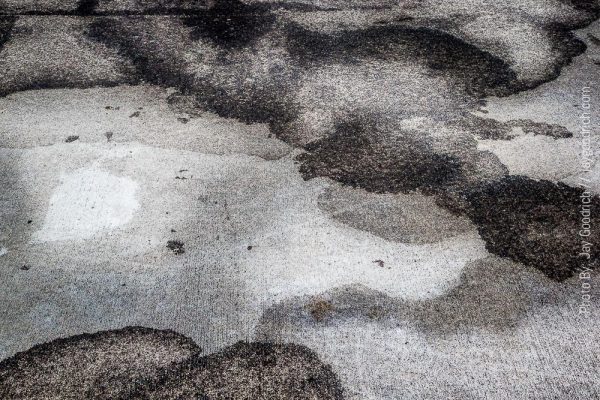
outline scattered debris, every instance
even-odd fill
[[[75,141],[79,139],[79,136],[75,135],[71,135],[69,136],[65,139],[66,144],[67,143],[70,143]]]
[[[30,270],[32,268],[28,265],[22,265],[20,268],[21,270],[26,271]]]
[[[253,246],[252,245],[248,245],[250,246],[247,246],[247,250],[252,250]]]
[[[171,233],[175,233],[177,231],[175,229],[171,229]]]
[[[140,116],[140,112],[138,111],[136,111],[130,115],[129,118],[138,117]]]
[[[189,122],[189,118],[179,117],[177,119],[180,123],[187,124]]]
[[[110,142],[113,136],[113,132],[111,132],[109,131],[104,134],[107,139],[108,142]]]
[[[376,263],[379,267],[384,268],[385,264],[386,263],[382,260],[378,259],[379,260],[374,260],[373,263]]]
[[[179,255],[185,253],[184,247],[184,243],[178,240],[169,240],[167,243],[167,248],[171,250],[174,254]]]

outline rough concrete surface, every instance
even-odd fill
[[[600,336],[597,264],[600,257],[600,174],[599,159],[600,6],[596,0],[457,1],[173,0],[0,1],[0,398],[15,399],[500,399],[599,399]]]

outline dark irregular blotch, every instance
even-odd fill
[[[578,234],[582,226],[582,197],[583,189],[542,180],[538,181],[522,176],[508,176],[503,179],[486,183],[465,193],[466,207],[464,211],[478,227],[479,233],[486,243],[486,247],[491,253],[517,261],[537,268],[553,279],[559,281],[565,280],[586,267],[595,267],[600,256],[600,242],[594,233],[589,237],[582,237]],[[590,212],[593,226],[599,226],[600,198],[594,195],[590,200]],[[593,244],[589,260],[580,256],[583,239]]]

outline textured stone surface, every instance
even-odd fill
[[[106,372],[115,384],[99,385],[96,373],[104,368],[90,361],[91,371],[61,369],[61,380],[76,392],[75,378],[107,397],[206,398],[339,398],[358,399],[585,399],[598,397],[598,334],[597,213],[600,176],[597,126],[600,38],[597,1],[399,1],[123,1],[37,2],[0,0],[0,313],[0,358],[30,360],[41,350],[67,346],[73,355],[83,352],[74,343],[97,342],[104,366],[131,356],[121,351],[128,346],[157,347],[161,355]],[[18,373],[9,367],[10,383],[42,395],[53,371]],[[591,237],[578,236],[581,183],[591,192]],[[205,352],[187,358],[178,343],[179,333],[199,344]],[[162,330],[149,335],[112,332],[117,328],[136,325]],[[592,115],[591,134],[583,129],[582,111]],[[55,364],[70,358],[66,353],[45,353]],[[86,331],[102,333],[54,342]],[[127,343],[102,340],[127,335]],[[39,343],[49,343],[11,358]],[[589,86],[590,102],[581,94]]]

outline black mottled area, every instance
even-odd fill
[[[275,16],[269,12],[267,7],[254,4],[249,5],[237,0],[218,0],[215,5],[206,11],[199,12],[196,16],[184,19],[184,21],[188,26],[192,27],[191,36],[193,40],[209,39],[218,45],[227,48],[235,48],[249,45],[257,38],[269,31],[275,21]]]
[[[569,5],[577,9],[583,10],[588,12],[592,15],[597,18],[600,14],[600,3],[596,0],[560,0],[561,2]]]
[[[560,139],[569,138],[573,137],[573,133],[569,131],[566,127],[560,125],[554,124],[535,122],[530,120],[518,119],[520,120],[509,121],[509,126],[516,126],[521,128],[523,132],[527,134],[542,135],[551,137],[556,139]]]
[[[315,353],[305,347],[292,344],[246,343],[241,342],[213,355],[200,357],[200,349],[191,339],[173,332],[137,327],[128,327],[123,329],[75,336],[39,345],[0,362],[0,398],[5,399],[183,399],[290,399],[333,400],[343,399],[343,392],[339,381],[329,366],[322,363]]]
[[[533,121],[526,119],[522,119],[512,120],[504,122],[491,119],[473,117],[469,117],[464,119],[464,125],[476,134],[478,138],[482,139],[501,140],[510,140],[514,138],[513,128],[520,128],[526,134],[541,135],[550,137],[557,139],[572,138],[574,134],[565,127],[560,125]]]
[[[466,205],[465,212],[478,227],[479,233],[486,243],[486,247],[491,253],[535,267],[551,278],[560,281],[567,279],[586,266],[594,267],[597,263],[600,255],[600,242],[597,235],[586,237],[579,236],[582,222],[582,197],[584,189],[571,187],[560,183],[556,184],[548,181],[538,181],[522,176],[508,176],[501,180],[486,183],[465,193]],[[595,196],[590,198],[592,226],[599,226],[600,198]],[[579,256],[583,240],[592,243],[591,260]]]
[[[377,129],[375,121],[367,119],[358,119],[339,124],[335,134],[307,146],[307,153],[301,154],[298,158],[302,163],[300,170],[305,180],[319,176],[328,177],[350,186],[363,188],[369,191],[381,193],[390,192],[408,192],[418,189],[426,191],[448,184],[461,176],[461,165],[459,160],[449,155],[432,153],[421,141],[415,140],[408,134],[404,135],[400,132],[387,134]]]
[[[77,6],[75,13],[75,15],[89,15],[93,14],[98,4],[99,0],[80,0]]]
[[[140,385],[132,398],[157,399],[260,399],[281,400],[298,399],[315,400],[326,399],[336,400],[344,398],[341,384],[331,368],[320,361],[316,354],[305,347],[291,344],[250,343],[240,342],[220,352],[206,357],[194,357],[178,367],[163,371],[158,380],[150,380]]]
[[[12,30],[14,26],[15,22],[17,18],[15,17],[0,17],[0,52],[1,52],[3,45],[10,39]]]
[[[201,351],[199,347],[190,339],[171,331],[163,331],[139,327],[130,327],[122,329],[79,335],[34,346],[30,349],[0,362],[0,399],[128,399],[137,381],[156,374],[160,369],[180,362]]]
[[[190,86],[192,78],[182,73],[178,51],[170,46],[163,46],[154,38],[148,28],[152,26],[144,16],[139,16],[111,17],[97,17],[90,23],[87,33],[90,38],[117,49],[122,57],[131,61],[136,68],[137,75],[142,79],[160,85],[180,87],[184,89]],[[179,17],[174,20],[179,21]]]
[[[336,35],[330,35],[305,29],[296,25],[289,25],[287,29],[288,49],[303,65],[310,67],[316,64],[331,63],[358,64],[366,59],[391,61],[402,59],[426,60],[426,65],[432,70],[432,74],[449,74],[469,93],[475,95],[507,95],[517,91],[519,86],[516,82],[516,75],[506,62],[454,36],[428,28],[409,28],[398,26],[376,26],[366,29],[342,32]]]

